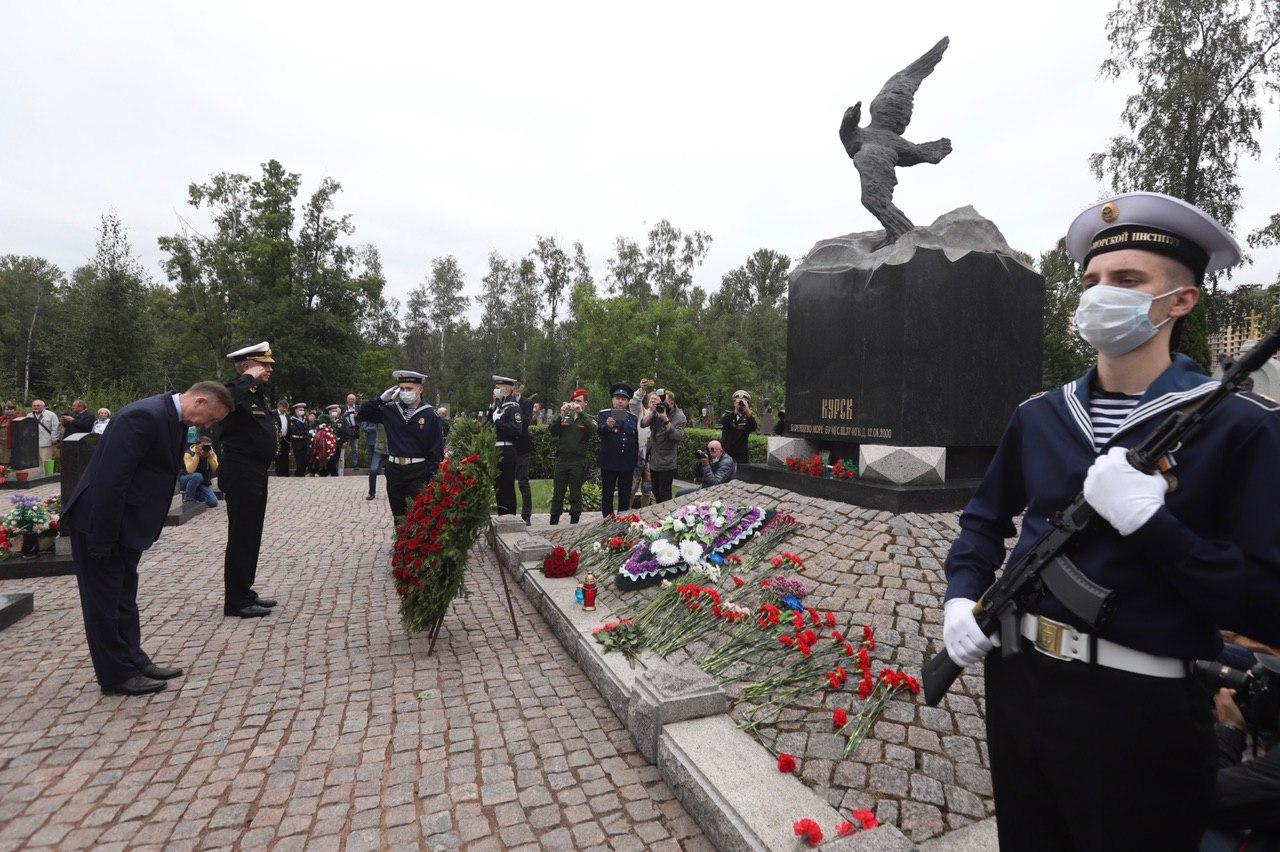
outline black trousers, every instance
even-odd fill
[[[258,597],[252,588],[255,582],[267,501],[267,476],[265,467],[260,468],[236,461],[226,460],[219,471],[219,482],[226,497],[228,529],[224,566],[225,608],[237,609],[253,604]]]
[[[276,475],[287,477],[289,473],[290,447],[288,439],[279,441],[278,449],[275,460],[275,467]]]
[[[673,482],[675,477],[675,469],[663,471],[650,468],[653,487],[654,502],[658,503],[668,501],[672,499]]]
[[[516,505],[515,482],[517,456],[514,446],[499,446],[498,451],[499,459],[495,486],[496,494],[497,514],[502,515],[515,514]]]
[[[531,519],[532,511],[532,496],[529,475],[532,453],[516,453],[515,472],[514,476],[519,488],[521,503],[521,515],[527,521]]]
[[[321,475],[326,476],[338,476],[343,475],[339,469],[339,463],[345,443],[340,440],[336,442],[333,453],[328,460]]]
[[[410,507],[411,502],[426,485],[434,475],[435,470],[428,470],[428,461],[409,464],[394,464],[390,462],[383,462],[386,473],[386,489],[390,507],[397,524],[402,521]]]
[[[602,516],[607,517],[615,512],[614,506],[615,494],[617,499],[617,512],[622,513],[629,511],[631,503],[630,498],[634,470],[620,471],[613,471],[601,469],[601,478],[602,499],[601,504]]]
[[[582,511],[582,487],[585,476],[585,459],[570,459],[557,461],[554,471],[552,500],[550,506],[551,518],[556,521],[563,511],[565,492],[567,488],[569,494],[571,519],[576,523]]]
[[[1210,695],[1191,680],[1158,678],[1048,657],[1025,644],[1024,652],[1004,661],[997,650],[986,658],[987,732],[1001,852],[1076,850],[1083,852],[1147,849],[1196,851],[1212,802],[1216,770]]]
[[[103,686],[117,686],[152,662],[140,645],[140,626],[137,599],[138,579],[137,566],[142,553],[122,548],[107,561],[92,560],[88,555],[89,540],[82,533],[72,532],[70,538],[88,647],[97,682]]]
[[[306,437],[290,439],[294,461],[294,475],[300,477],[306,476],[307,474],[309,447],[309,442]]]

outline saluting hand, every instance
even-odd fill
[[[396,385],[387,389],[380,395],[380,399],[385,402],[391,402],[397,395],[400,387]]]
[[[257,361],[250,361],[244,371],[245,374],[250,376],[255,384],[260,384],[264,382],[268,369],[266,365]]]

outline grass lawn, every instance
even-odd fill
[[[533,503],[533,514],[548,513],[552,496],[553,481],[549,479],[531,479],[530,484]],[[522,506],[519,485],[517,484],[516,488],[517,500],[517,512]],[[566,492],[565,499],[567,512],[568,493]],[[496,501],[492,506],[496,510]]]

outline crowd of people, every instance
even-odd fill
[[[72,402],[69,413],[60,416],[48,408],[44,400],[34,398],[25,412],[13,401],[5,401],[0,416],[0,465],[7,467],[11,464],[13,448],[13,436],[11,425],[14,421],[25,419],[35,420],[37,427],[38,454],[41,462],[57,459],[62,439],[78,433],[104,433],[110,422],[112,412],[106,408],[99,408],[95,414],[90,412],[84,400],[77,399]]]

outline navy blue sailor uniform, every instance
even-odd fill
[[[601,473],[602,502],[601,506],[602,516],[607,517],[614,513],[615,494],[618,512],[629,511],[632,479],[638,460],[638,420],[628,409],[601,409],[596,416],[596,426],[600,439],[598,462]],[[613,418],[615,424],[612,428],[608,424],[609,418]]]
[[[495,486],[498,515],[510,515],[516,513],[516,497],[515,488],[518,446],[525,432],[523,412],[519,402],[509,396],[497,402],[490,414],[495,430],[499,461]]]
[[[1097,640],[1177,663],[1193,659],[1215,659],[1223,645],[1217,629],[1225,627],[1273,645],[1280,637],[1280,403],[1243,392],[1219,405],[1174,455],[1176,486],[1148,522],[1126,538],[1104,523],[1069,557],[1087,577],[1116,593],[1116,608]],[[1148,785],[1133,784],[1133,751],[1146,742],[1138,772],[1151,777],[1186,775],[1213,779],[1212,727],[1206,695],[1188,679],[1155,677],[1050,657],[1030,637],[1064,642],[1079,653],[1088,653],[1088,627],[1049,594],[1023,616],[1024,652],[1003,660],[998,649],[986,658],[988,740],[996,801],[1006,823],[1021,811],[1040,809],[1034,799],[1070,801],[1073,783],[1115,784],[1129,815],[1139,810],[1168,813],[1180,803],[1149,800]],[[1218,385],[1180,353],[1098,451],[1088,411],[1096,369],[1064,387],[1034,397],[1017,408],[978,491],[959,518],[961,531],[946,560],[947,598],[979,599],[1005,557],[1005,540],[1016,535],[1012,520],[1025,508],[1021,532],[1008,560],[1015,561],[1050,527],[1052,516],[1079,493],[1089,467],[1110,447],[1134,448],[1170,413],[1204,396]],[[1163,724],[1161,714],[1131,710],[1155,705],[1193,716],[1196,742],[1190,742],[1180,727]],[[1033,835],[1037,826],[1001,825],[1002,847],[1024,848],[1004,838]],[[1114,707],[1103,726],[1084,723],[1086,704]],[[1197,797],[1210,795],[1193,785],[1180,806],[1194,810]],[[1078,777],[1062,771],[1063,755],[1076,755]],[[1020,763],[1018,779],[1007,779],[1003,768]],[[1152,766],[1150,754],[1166,756]],[[1040,783],[1026,784],[1028,773]]]
[[[444,457],[444,445],[440,421],[432,406],[424,402],[411,410],[398,400],[371,399],[362,403],[358,409],[357,420],[383,424],[387,440],[387,454],[384,465],[388,500],[396,524],[400,523],[416,495],[431,481]]]
[[[1020,616],[1021,652],[1007,657],[998,649],[985,656],[986,727],[1001,849],[1196,849],[1213,791],[1215,760],[1209,695],[1187,676],[1190,659],[1214,659],[1222,647],[1219,629],[1231,629],[1267,644],[1280,640],[1280,403],[1243,391],[1227,398],[1173,451],[1164,501],[1124,536],[1100,513],[1091,530],[1067,555],[1087,578],[1115,592],[1113,615],[1090,636],[1089,627],[1048,592]],[[1218,387],[1191,359],[1174,353],[1170,364],[1139,397],[1121,406],[1099,383],[1097,366],[1066,386],[1032,396],[1015,410],[980,486],[959,518],[960,531],[946,559],[947,600],[978,601],[1005,559],[1005,540],[1018,536],[1008,561],[1016,561],[1053,526],[1053,517],[1084,489],[1087,474],[1118,461],[1110,450],[1134,448],[1176,410],[1195,404]],[[1141,250],[1154,233],[1145,218],[1187,229],[1204,229],[1186,203],[1153,194],[1116,198],[1090,211],[1118,230],[1100,232],[1103,239]],[[1086,267],[1095,255],[1079,250],[1072,255]],[[1206,268],[1192,261],[1198,281]],[[1019,533],[1012,520],[1025,511]],[[1116,219],[1136,211],[1133,223]],[[1225,245],[1210,233],[1206,244]]]

